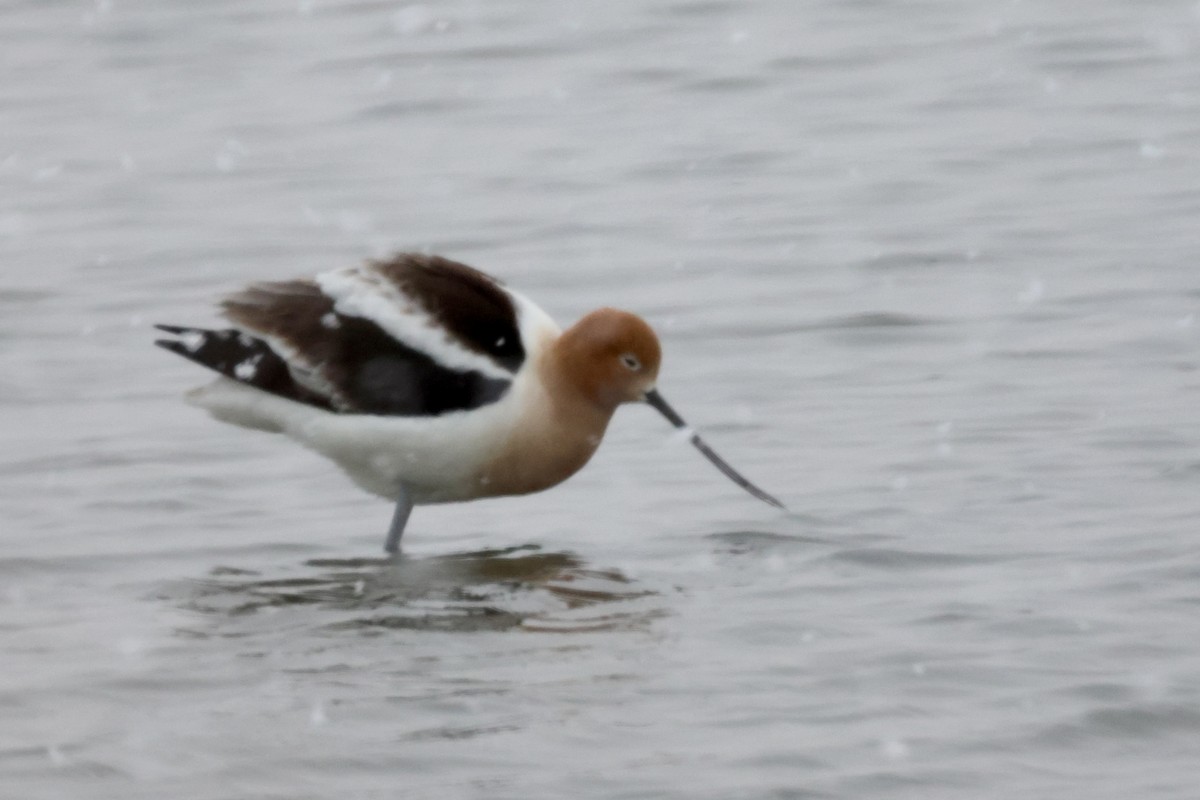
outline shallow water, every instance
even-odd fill
[[[16,798],[752,797],[825,798],[1195,798],[1200,747],[1200,413],[1200,15],[1194,2],[622,2],[609,4],[324,2],[9,2],[0,14],[0,574],[0,796]],[[251,280],[296,277],[402,248],[436,251],[493,271],[565,322],[602,303],[642,312],[664,338],[663,392],[723,455],[796,511],[782,514],[741,494],[647,409],[622,410],[594,462],[569,483],[545,495],[416,510],[401,561],[377,559],[390,512],[317,458],[273,437],[220,426],[179,401],[202,375],[151,346],[151,322],[211,323],[211,301]]]

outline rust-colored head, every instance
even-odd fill
[[[623,402],[643,401],[647,392],[655,387],[661,360],[661,348],[655,333],[645,321],[631,313],[610,308],[601,308],[586,315],[563,334],[556,344],[558,367],[563,378],[586,398],[602,408],[610,411]]]
[[[684,419],[671,407],[657,390],[656,385],[661,359],[661,350],[657,337],[645,321],[633,314],[609,308],[602,308],[583,317],[557,340],[551,353],[549,376],[555,386],[569,392],[577,403],[581,400],[591,407],[597,429],[601,434],[613,412],[621,403],[644,401],[657,410],[676,428],[688,430],[691,443],[725,475],[755,497],[778,508],[784,508],[781,502],[753,484],[719,456],[697,433],[689,429]],[[599,441],[599,434],[595,434],[589,442],[591,446],[571,471],[582,465]]]

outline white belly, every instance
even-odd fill
[[[397,417],[339,414],[272,395],[226,378],[221,378],[188,394],[190,402],[205,409],[223,421],[254,429],[279,432],[332,460],[366,491],[394,501],[404,485],[415,503],[422,504],[464,500],[491,494],[485,469],[508,440],[519,419],[526,386],[519,380],[500,401],[479,409],[430,417]]]

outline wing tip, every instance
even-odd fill
[[[195,348],[189,349],[183,340],[159,338],[153,341],[154,345],[189,359],[195,361]],[[183,336],[189,334],[202,334],[206,333],[198,329],[166,324],[153,324],[155,329],[178,336]]]

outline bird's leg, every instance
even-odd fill
[[[407,488],[402,485],[387,536],[384,548],[387,553],[392,554],[398,552],[400,540],[413,507],[411,499]]]

